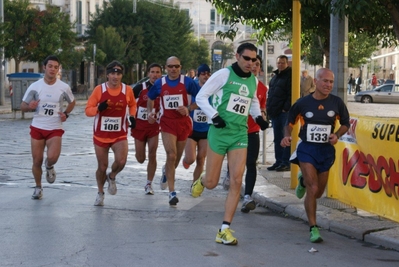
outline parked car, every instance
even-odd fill
[[[372,90],[366,91],[361,91],[357,93],[354,97],[356,102],[369,103],[399,103],[399,84],[384,84]]]
[[[130,85],[132,88],[138,84],[145,82],[149,80],[149,77],[145,76],[147,77],[145,77],[141,79],[135,83]]]

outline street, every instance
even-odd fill
[[[97,191],[95,177],[97,165],[92,142],[92,128],[93,118],[87,118],[84,114],[84,106],[76,106],[66,123],[61,156],[56,166],[57,180],[50,186],[43,177],[44,192],[43,200],[31,200],[34,183],[31,172],[31,163],[29,129],[30,119],[9,119],[7,114],[0,115],[0,210],[1,214],[0,225],[2,241],[0,245],[0,266],[171,266],[175,267],[194,266],[354,266],[399,266],[399,252],[385,249],[324,230],[320,231],[325,241],[319,244],[310,244],[307,224],[301,220],[260,207],[248,214],[241,213],[239,205],[232,227],[238,240],[236,248],[215,243],[216,233],[222,222],[226,192],[220,184],[213,190],[206,190],[200,198],[192,198],[189,193],[194,166],[187,170],[180,165],[176,172],[176,190],[180,201],[175,209],[169,206],[167,191],[160,190],[159,183],[161,168],[166,157],[161,140],[159,144],[157,173],[154,182],[155,196],[143,195],[146,178],[146,161],[142,166],[135,161],[133,139],[129,136],[129,150],[128,163],[123,171],[116,177],[118,192],[115,196],[105,194],[104,208],[93,206]],[[312,247],[318,252],[308,252]]]

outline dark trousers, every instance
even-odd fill
[[[284,128],[287,122],[288,114],[288,112],[282,112],[281,114],[276,117],[272,117],[272,124],[274,136],[274,143],[275,157],[276,161],[275,163],[277,166],[282,165],[289,166],[290,148],[291,147],[282,147],[280,144],[284,136]]]
[[[252,195],[256,180],[257,174],[257,161],[259,154],[260,147],[260,143],[259,132],[255,132],[253,133],[249,133],[248,136],[248,141],[247,156],[246,165],[245,188],[245,195]]]

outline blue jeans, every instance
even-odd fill
[[[284,136],[284,128],[286,125],[288,116],[288,112],[282,112],[281,114],[276,117],[270,118],[272,119],[272,123],[274,136],[274,147],[275,155],[276,163],[275,161],[276,166],[282,165],[289,166],[290,148],[291,147],[282,147],[280,144]]]

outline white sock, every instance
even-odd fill
[[[221,228],[221,232],[222,231],[227,228],[230,228],[229,225],[225,224],[222,224]]]
[[[153,181],[147,180],[147,184],[151,184],[152,182]]]

